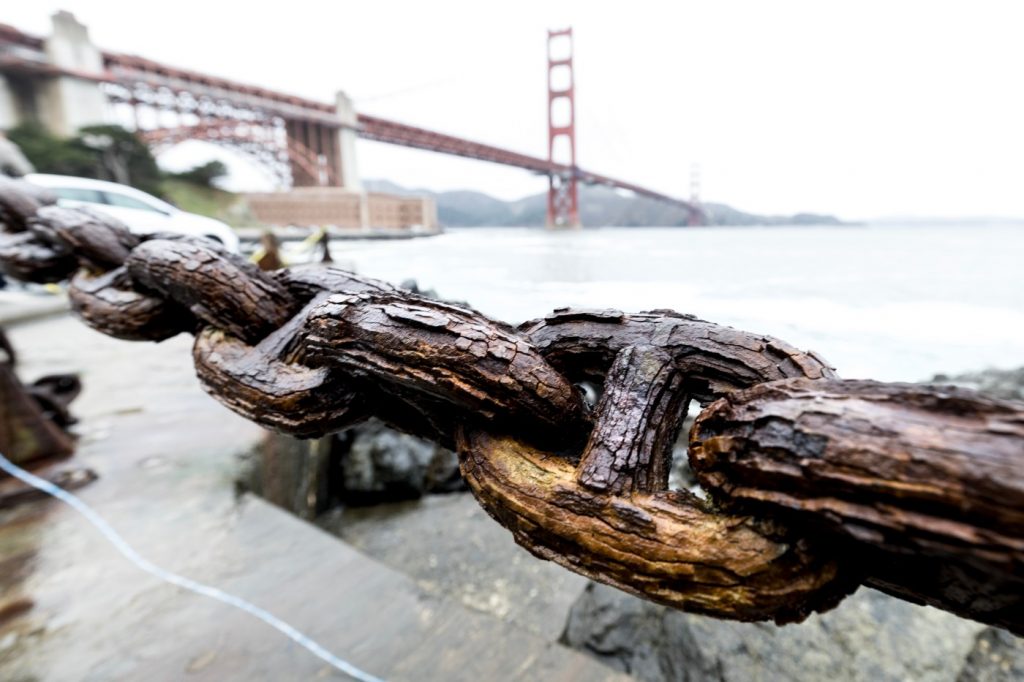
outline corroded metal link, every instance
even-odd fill
[[[324,293],[337,293],[356,294],[378,292],[398,292],[397,288],[383,281],[361,276],[334,266],[312,265],[298,265],[268,273],[285,287],[295,299],[300,301],[304,304]]]
[[[35,237],[52,246],[70,248],[87,269],[72,280],[71,297],[76,311],[92,326],[119,338],[161,340],[181,330],[199,331],[194,354],[203,385],[233,409],[272,428],[307,437],[342,428],[374,411],[395,425],[453,444],[456,420],[444,414],[452,409],[436,396],[411,394],[409,401],[352,376],[340,365],[308,367],[293,352],[305,313],[293,316],[303,302],[325,290],[353,292],[394,292],[389,285],[330,270],[298,270],[275,274],[263,273],[249,263],[210,245],[157,236],[138,238],[119,225],[95,215],[54,207],[41,209],[29,220]],[[210,326],[200,332],[194,316]],[[535,413],[550,414],[538,406],[545,398],[533,406]],[[567,389],[579,403],[574,387]]]
[[[50,190],[19,179],[12,179],[0,174],[0,226],[5,227],[6,231],[14,233],[25,231],[28,227],[28,221],[35,216],[41,207],[57,204],[57,197]]]
[[[132,247],[125,260],[127,274],[109,275],[108,295],[124,286],[137,287],[137,295],[159,294],[185,307],[210,325],[198,332],[194,356],[203,386],[234,410],[265,425],[301,435],[315,435],[341,427],[372,412],[401,427],[449,443],[461,427],[460,460],[477,498],[532,551],[591,576],[664,603],[733,618],[791,620],[834,603],[852,584],[831,558],[824,558],[771,524],[742,517],[720,517],[691,495],[665,491],[666,444],[673,438],[690,393],[703,394],[702,373],[681,374],[678,360],[692,354],[665,343],[677,320],[662,323],[643,317],[599,316],[608,331],[588,342],[589,356],[570,356],[559,337],[577,326],[560,326],[573,319],[594,322],[594,315],[561,315],[540,326],[558,327],[557,332],[535,330],[550,355],[572,371],[572,379],[601,379],[611,367],[613,376],[598,406],[599,422],[586,448],[582,447],[590,425],[580,391],[517,333],[474,312],[397,292],[385,285],[328,272],[293,271],[265,276],[208,246],[152,239]],[[649,403],[654,409],[619,435],[626,448],[613,447],[619,398]],[[711,360],[715,390],[733,367],[728,359],[738,345],[727,340]],[[74,240],[67,215],[49,217],[62,225],[46,233],[66,242]],[[774,376],[755,359],[738,365],[755,377]],[[729,332],[703,323],[702,331],[728,336]],[[524,434],[515,440],[492,435],[510,431]],[[116,266],[119,255],[101,261]],[[115,305],[97,317],[117,313]],[[325,290],[349,294],[324,296]],[[693,361],[685,369],[704,367]]]
[[[0,234],[0,269],[5,274],[19,280],[42,284],[59,282],[67,279],[77,269],[77,261],[68,250],[46,244],[30,232],[23,231],[11,234]]]
[[[299,340],[298,335],[311,308],[319,304],[320,299],[314,299],[302,312],[254,346],[210,325],[197,334],[193,354],[198,377],[206,391],[234,411],[263,426],[301,438],[313,438],[344,429],[369,417],[368,405],[358,394],[352,381],[343,373],[328,367],[312,367],[290,360],[289,348]]]
[[[97,272],[103,272],[123,266],[130,252],[144,240],[142,236],[131,233],[127,227],[112,217],[85,207],[72,209],[55,206],[46,206],[39,209],[35,216],[28,221],[29,231],[50,245],[71,251],[82,264]]]
[[[654,492],[667,489],[671,464],[671,454],[689,405],[689,396],[683,386],[684,375],[674,366],[674,357],[664,349],[645,346],[635,346],[620,350],[604,380],[604,388],[595,410],[595,422],[579,464],[577,480],[580,484],[594,491],[616,494],[638,491]]]
[[[423,402],[428,413],[440,406],[449,413],[454,409],[460,420],[517,425],[550,445],[565,446],[580,438],[589,423],[580,390],[553,369],[529,343],[474,311],[406,293],[379,292],[356,295],[332,295],[310,312],[305,332],[305,361],[341,367],[349,374],[385,384],[389,393],[416,406]]]
[[[227,406],[255,422],[302,437],[319,436],[374,414],[394,426],[458,449],[463,473],[481,505],[535,555],[659,603],[730,619],[792,621],[833,605],[862,581],[910,600],[925,601],[973,618],[1024,632],[1024,485],[1021,473],[1024,407],[981,400],[972,394],[840,380],[823,360],[770,337],[743,332],[664,310],[631,315],[613,311],[562,311],[514,330],[473,310],[428,299],[335,269],[291,269],[268,273],[206,241],[163,235],[136,236],[105,216],[52,207],[53,197],[0,179],[0,267],[17,278],[54,282],[72,275],[70,295],[75,310],[89,325],[120,338],[160,340],[183,330],[195,333],[194,359],[203,387]],[[673,443],[690,399],[708,406],[691,434],[691,463],[713,495],[713,503],[666,487]],[[589,411],[576,384],[588,381],[602,390],[595,409]]]
[[[812,534],[825,534],[848,543],[847,554],[861,560],[868,585],[1024,634],[1024,446],[1024,405],[985,398],[965,389],[860,381],[788,381],[766,384],[732,394],[708,407],[699,417],[691,434],[690,461],[702,484],[728,509],[782,518]]]
[[[708,322],[669,310],[658,310],[629,315],[616,310],[588,310],[560,309],[543,319],[522,324],[518,329],[557,369],[574,380],[602,380],[618,353],[627,347],[642,346],[660,348],[672,355],[676,366],[685,376],[688,389],[693,399],[705,404],[733,390],[788,377],[825,378],[836,376],[831,366],[812,352],[803,352],[778,339]]]
[[[595,411],[594,426],[578,463],[546,453],[498,430],[465,428],[459,442],[464,474],[482,507],[512,531],[519,543],[537,555],[645,598],[686,610],[741,620],[775,619],[778,623],[799,620],[812,612],[830,608],[859,582],[857,568],[842,565],[826,543],[810,541],[780,524],[767,524],[746,516],[721,514],[691,493],[667,490],[672,448],[691,396],[704,401],[731,389],[794,374],[819,378],[832,373],[824,362],[767,337],[750,334],[669,312],[628,315],[614,311],[561,311],[543,321],[522,326],[539,350],[572,379],[596,381],[604,387]]]
[[[581,460],[579,484],[616,494],[631,490],[652,492],[666,489],[672,447],[691,398],[703,405],[733,390],[788,377],[819,379],[835,376],[833,370],[819,357],[798,350],[777,339],[730,328],[671,311],[626,314],[618,311],[559,310],[542,320],[525,323],[519,329],[558,370],[572,380],[607,384],[596,410],[597,421]]]
[[[119,221],[103,213],[86,208],[71,209],[45,204],[56,199],[45,194],[34,197],[11,191],[12,183],[0,184],[0,214],[7,217],[8,234],[0,236],[0,268],[18,279],[42,283],[63,281],[70,278],[68,293],[73,310],[91,327],[114,337],[130,340],[163,340],[183,331],[194,331],[199,325],[190,313],[175,303],[139,290],[123,266],[132,250],[147,238],[132,233]],[[11,216],[17,216],[17,225],[12,227]],[[28,183],[14,183],[19,188]]]
[[[132,280],[146,290],[156,292],[187,309],[198,318],[250,343],[260,340],[287,322],[297,310],[297,303],[284,286],[275,279],[244,259],[225,252],[207,240],[195,241],[155,239],[144,242],[133,249],[125,264]]]
[[[282,326],[254,345],[212,326],[197,334],[193,354],[198,376],[205,390],[232,410],[265,427],[301,438],[312,438],[343,429],[367,418],[372,414],[369,386],[361,386],[339,368],[325,365],[311,367],[298,360],[303,353],[303,331],[310,312],[335,291],[343,290],[355,292],[395,291],[390,285],[335,268],[321,267],[298,267],[267,273],[296,299],[306,306]]]
[[[122,266],[102,274],[95,274],[83,268],[72,277],[67,291],[72,309],[84,322],[94,329],[115,338],[136,341],[160,341],[174,336],[184,331],[194,332],[199,326],[196,319],[190,312],[173,302],[135,290],[126,268]]]
[[[66,245],[48,244],[29,231],[29,224],[40,209],[56,203],[57,198],[50,191],[21,180],[16,180],[0,175],[0,229],[5,234],[0,234],[0,271],[16,279],[37,283],[50,283],[65,280],[77,266],[76,260]]]
[[[512,532],[516,542],[538,557],[555,562],[575,572],[649,600],[685,610],[736,620],[773,620],[779,623],[800,621],[814,611],[828,610],[854,589],[859,579],[855,570],[846,570],[835,556],[773,524],[745,516],[720,514],[689,492],[679,491],[610,495],[590,490],[577,484],[577,469],[571,461],[540,450],[515,437],[468,429],[458,439],[462,471],[478,501],[491,516]]]
[[[197,335],[194,356],[197,372],[206,390],[237,412],[267,427],[301,437],[310,437],[341,429],[372,414],[397,428],[454,447],[456,426],[463,421],[495,419],[520,425],[541,434],[554,432],[557,416],[569,416],[558,426],[558,436],[571,432],[576,415],[585,414],[577,392],[521,341],[507,336],[507,331],[475,312],[400,293],[391,285],[333,268],[309,267],[277,271],[271,275],[296,299],[307,302],[306,307],[266,338],[253,345],[211,326]],[[424,372],[429,361],[447,362],[448,383],[442,388],[430,384],[421,373],[415,381],[395,382],[390,375],[375,374],[343,353],[320,348],[331,341],[310,331],[315,326],[323,332],[329,325],[322,319],[333,298],[330,293],[342,290],[352,293],[347,310],[369,311],[382,296],[406,310],[456,316],[466,335],[471,328],[501,336],[494,343],[516,342],[519,359],[478,357],[469,351],[459,362],[447,356],[448,350],[439,338],[427,339],[421,327],[403,330],[396,326],[387,332],[398,335],[405,344],[418,344],[424,354]],[[523,367],[532,361],[529,386],[540,386],[540,395],[532,397],[528,387],[515,391],[511,376],[524,375]],[[535,378],[562,381],[560,394],[546,395],[547,386]],[[396,344],[378,339],[391,353],[399,352]],[[481,397],[494,401],[489,410],[482,407]],[[327,333],[332,341],[337,339],[338,327]],[[537,415],[549,421],[536,425]]]

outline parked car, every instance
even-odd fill
[[[116,183],[92,179],[69,176],[33,173],[23,176],[25,180],[50,189],[58,198],[58,205],[70,207],[89,206],[120,220],[133,232],[143,234],[158,232],[170,232],[206,238],[219,242],[229,251],[239,252],[239,238],[229,226],[217,220],[183,211],[168,203],[137,189]]]

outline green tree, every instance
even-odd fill
[[[18,146],[39,172],[102,179],[132,186],[155,195],[161,195],[160,183],[162,175],[151,152],[134,133],[118,125],[101,125],[84,127],[72,138],[62,138],[55,136],[36,123],[25,123],[7,132],[8,138]]]
[[[93,152],[97,171],[92,177],[130,185],[152,194],[159,195],[162,175],[152,154],[147,147],[135,134],[120,126],[113,125],[86,126],[70,141],[70,145]]]
[[[227,168],[221,161],[213,160],[204,164],[196,166],[184,172],[172,174],[174,177],[183,181],[196,185],[204,187],[211,188],[215,180],[227,174]]]
[[[92,152],[70,144],[68,140],[53,135],[37,123],[25,123],[7,131],[7,138],[19,147],[22,152],[39,172],[78,176],[94,177],[95,158]]]

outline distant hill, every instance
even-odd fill
[[[874,218],[869,221],[870,225],[891,226],[1016,226],[1024,225],[1024,217],[972,215],[951,217],[941,216],[924,216],[910,215],[908,216],[886,216]]]
[[[543,226],[546,219],[547,194],[542,193],[511,201],[504,201],[481,192],[466,190],[439,192],[406,188],[386,180],[367,180],[363,183],[368,190],[397,194],[433,196],[437,204],[439,221],[443,226],[456,227],[491,226]],[[580,190],[581,220],[585,226],[603,227],[608,226],[634,227],[643,226],[684,226],[687,222],[686,212],[680,208],[666,203],[600,186],[582,186]],[[711,225],[844,225],[836,216],[804,213],[786,216],[769,216],[746,213],[723,204],[707,203],[704,207]]]

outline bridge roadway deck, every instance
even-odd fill
[[[86,388],[74,407],[81,420],[79,453],[67,464],[92,467],[101,478],[78,492],[146,557],[169,569],[240,595],[282,617],[324,644],[330,650],[374,674],[393,680],[622,680],[597,662],[490,616],[424,593],[408,578],[364,556],[341,541],[255,497],[234,493],[236,454],[260,441],[262,430],[225,410],[202,392],[191,368],[189,338],[179,337],[160,344],[135,344],[106,338],[65,316],[14,327],[8,333],[21,354],[23,378],[56,371],[80,371]],[[39,500],[0,513],[0,680],[294,680],[346,678],[262,623],[234,609],[164,584],[128,565],[81,517],[54,500]]]

